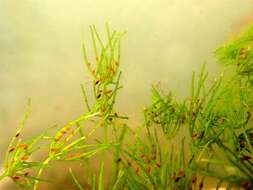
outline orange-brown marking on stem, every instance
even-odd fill
[[[70,159],[78,158],[82,156],[81,153],[72,153],[74,154],[69,154],[68,157]]]
[[[69,131],[70,131],[70,128],[69,127],[65,127],[61,129],[60,132],[61,133],[64,135],[65,134]]]
[[[146,172],[149,173],[151,172],[151,167],[149,165],[146,169]]]
[[[176,180],[177,176],[176,178],[176,175],[175,175],[171,176],[172,181],[173,180]]]
[[[138,176],[139,172],[139,167],[137,166],[135,170],[135,172]]]
[[[26,144],[19,144],[18,147],[19,148],[27,149],[28,147],[28,145]]]
[[[99,84],[100,80],[96,80],[95,83],[95,85]]]
[[[182,171],[179,171],[178,175],[181,177],[184,177],[185,175],[186,174]]]
[[[242,161],[246,161],[251,160],[251,157],[246,155],[245,155],[240,158]]]
[[[203,180],[202,180],[199,185],[199,190],[201,190],[203,188],[204,184]]]
[[[29,172],[25,172],[24,175],[24,176],[28,176],[29,174]]]
[[[242,187],[246,189],[248,189],[250,185],[248,181],[244,181],[246,182],[243,182]]]
[[[160,163],[156,163],[156,165],[159,169],[161,167]]]
[[[19,180],[20,178],[20,176],[13,176],[12,178],[15,180]]]
[[[97,96],[97,98],[98,100],[101,96],[100,92]]]
[[[22,156],[21,159],[23,161],[25,161],[29,159],[29,156]]]
[[[192,183],[195,184],[197,180],[197,178],[198,177],[194,176],[192,178]]]
[[[15,149],[16,148],[11,148],[10,147],[9,152],[13,152]]]
[[[109,94],[113,91],[112,90],[108,90],[104,93]]]
[[[59,148],[51,148],[50,152],[51,151],[53,153],[58,153],[59,152]]]

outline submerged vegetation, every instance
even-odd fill
[[[226,77],[222,74],[213,80],[208,79],[208,74],[204,64],[200,73],[192,75],[191,90],[188,97],[181,101],[176,100],[171,92],[166,94],[156,86],[152,87],[151,104],[143,110],[144,120],[140,126],[130,127],[127,122],[128,117],[118,113],[114,106],[116,101],[117,95],[122,86],[120,82],[121,73],[120,68],[120,56],[121,40],[124,34],[111,30],[108,25],[106,28],[107,40],[103,41],[94,26],[90,26],[91,38],[93,53],[92,57],[88,54],[84,38],[82,43],[84,63],[93,80],[92,89],[93,99],[87,95],[85,86],[81,85],[84,102],[87,112],[61,127],[54,127],[33,138],[26,140],[22,140],[22,131],[30,112],[31,103],[29,99],[24,117],[17,132],[11,140],[6,152],[3,165],[4,169],[0,179],[10,177],[19,188],[38,190],[41,183],[51,183],[43,176],[44,171],[53,167],[53,162],[62,161],[76,161],[83,165],[85,169],[84,174],[86,181],[80,180],[73,169],[69,168],[69,175],[75,185],[76,189],[82,190],[86,189],[99,190],[107,189],[116,190],[128,189],[133,190],[198,190],[205,189],[206,182],[211,178],[216,180],[216,188],[225,187],[229,189],[253,189],[253,130],[252,125],[253,103],[253,27],[240,37],[216,50],[215,54],[220,62],[226,65],[232,65],[232,72]],[[41,146],[48,152],[45,160],[32,161],[31,157],[39,151]],[[100,168],[98,173],[93,170],[91,163],[93,159],[100,164]],[[104,164],[110,162],[110,175],[104,175],[108,173]],[[104,135],[97,138],[93,137],[98,131],[102,131]],[[108,162],[106,155],[112,155],[113,159]]]

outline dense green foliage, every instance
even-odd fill
[[[79,190],[88,189],[101,190],[106,189],[119,190],[123,189],[136,190],[175,190],[204,189],[205,181],[211,178],[217,179],[217,187],[224,186],[228,189],[236,188],[253,189],[253,130],[252,125],[253,103],[253,27],[240,37],[218,49],[216,54],[220,62],[226,65],[232,65],[232,71],[226,79],[222,74],[213,80],[208,80],[208,73],[203,65],[201,72],[197,75],[193,73],[190,94],[182,101],[177,101],[171,93],[165,94],[156,86],[152,86],[152,93],[151,104],[144,109],[144,122],[138,126],[130,127],[127,123],[128,117],[120,115],[114,107],[118,91],[122,88],[120,81],[121,74],[120,67],[120,51],[121,39],[124,34],[113,31],[107,26],[107,42],[102,41],[95,27],[90,27],[93,56],[88,56],[86,46],[83,39],[83,51],[85,67],[89,70],[93,81],[93,101],[88,98],[86,91],[86,87],[81,85],[85,105],[88,111],[76,119],[59,128],[54,136],[51,128],[40,135],[27,141],[21,140],[22,131],[30,111],[30,100],[20,127],[10,143],[3,163],[4,171],[1,175],[1,179],[9,177],[21,188],[26,188],[35,190],[39,189],[39,183],[47,182],[43,177],[43,171],[49,167],[53,161],[67,161],[72,160],[82,163],[89,171],[85,171],[86,185],[80,182],[71,168],[69,172],[73,182]],[[40,150],[41,143],[47,150],[48,154],[44,161],[35,162],[30,160],[31,155]],[[113,155],[111,166],[111,177],[105,177],[105,154]],[[100,159],[100,172],[97,174],[88,166],[93,158]],[[93,135],[102,129],[104,136],[94,140]]]

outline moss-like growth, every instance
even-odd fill
[[[11,177],[18,187],[39,190],[39,183],[45,181],[42,172],[51,166],[53,161],[75,161],[89,165],[89,161],[94,158],[100,158],[100,171],[97,175],[90,166],[85,175],[88,187],[82,184],[70,168],[69,173],[78,190],[88,189],[137,190],[163,190],[167,189],[174,190],[205,189],[205,181],[211,177],[217,179],[217,188],[223,185],[229,189],[234,188],[253,189],[253,131],[252,124],[253,102],[253,51],[252,47],[253,33],[253,27],[240,37],[218,49],[216,53],[219,60],[226,65],[234,65],[234,71],[229,79],[224,80],[222,74],[207,84],[208,74],[203,66],[199,75],[193,73],[190,94],[181,102],[173,98],[172,93],[164,94],[156,87],[152,86],[152,93],[151,104],[144,109],[144,122],[137,127],[128,126],[126,116],[120,115],[114,107],[118,91],[122,88],[120,81],[120,44],[123,34],[112,30],[106,25],[107,42],[102,41],[94,25],[90,27],[92,46],[94,54],[93,59],[87,54],[86,47],[83,39],[83,46],[84,64],[89,71],[93,80],[93,101],[87,97],[85,87],[81,85],[87,112],[59,128],[54,135],[50,129],[38,136],[26,141],[21,140],[22,131],[30,111],[30,100],[27,111],[18,131],[12,139],[7,150],[3,166],[4,170],[0,179]],[[48,154],[44,161],[32,162],[30,158],[42,143],[46,147]],[[112,175],[105,177],[105,162],[106,154],[112,155],[111,170]],[[104,131],[104,136],[99,139],[93,139],[93,135],[100,130]],[[82,129],[89,125],[87,131]]]

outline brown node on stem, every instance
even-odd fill
[[[201,190],[202,189],[204,185],[203,180],[202,180],[199,185],[199,190]]]
[[[62,137],[63,136],[57,136],[59,137],[55,137],[54,141],[57,142],[59,142]]]
[[[57,133],[54,139],[56,143],[57,142],[60,141],[62,138],[64,134],[65,133],[62,133],[61,131]]]
[[[95,85],[98,85],[100,81],[101,80],[96,80],[95,83]]]
[[[180,176],[177,176],[174,181],[177,183],[177,181],[178,183],[181,178]]]
[[[184,115],[182,115],[180,119],[181,124],[185,124],[186,120],[186,116]]]
[[[108,94],[112,93],[112,90],[108,90],[104,93]]]
[[[129,166],[131,166],[131,160],[127,160],[128,167]]]
[[[151,167],[149,165],[146,169],[146,172],[149,173],[151,172]]]
[[[223,117],[221,119],[220,117],[220,122],[222,125],[225,121],[225,118]]]
[[[19,144],[18,147],[19,148],[27,149],[28,147],[28,145],[26,144]]]
[[[52,148],[49,150],[53,153],[58,153],[60,151],[59,148]]]
[[[78,152],[78,153],[69,154],[67,157],[70,159],[79,158],[82,156],[81,153]]]
[[[248,189],[250,185],[251,184],[247,181],[245,181],[242,183],[242,187],[246,189]]]
[[[101,112],[105,112],[106,110],[105,106],[102,106],[101,108]]]
[[[243,161],[246,161],[251,160],[251,157],[246,155],[243,156],[239,158]]]
[[[29,174],[29,172],[25,172],[24,175],[25,176],[27,177]]]
[[[197,182],[197,178],[198,177],[194,176],[192,178],[192,183],[195,184]]]
[[[184,171],[179,171],[178,175],[181,177],[185,177],[185,175]]]
[[[97,96],[97,98],[98,100],[101,96],[100,92]]]
[[[248,53],[247,49],[243,48],[241,48],[239,52],[239,58],[242,59],[246,59],[247,57],[247,53]]]
[[[112,67],[111,69],[112,75],[115,75],[116,73],[116,72]]]
[[[119,158],[116,160],[116,163],[122,162],[120,161],[123,159]]]
[[[203,98],[199,97],[197,98],[197,102],[202,102],[203,100]]]
[[[23,161],[25,161],[29,159],[29,156],[25,156],[27,155],[21,157],[22,162]]]
[[[18,138],[20,136],[20,132],[16,133],[15,137]]]
[[[176,175],[174,175],[170,177],[172,178],[170,179],[175,180],[177,178]]]
[[[9,152],[12,152],[16,149],[14,148],[15,147],[11,148],[10,147]]]
[[[195,138],[199,135],[197,133],[193,133],[192,136],[192,138]]]
[[[71,127],[63,127],[60,131],[60,133],[65,134],[72,129],[69,128]]]
[[[15,180],[19,180],[20,178],[20,176],[16,176],[18,175],[11,177]]]
[[[139,167],[137,166],[135,170],[135,172],[138,176],[139,172]]]

